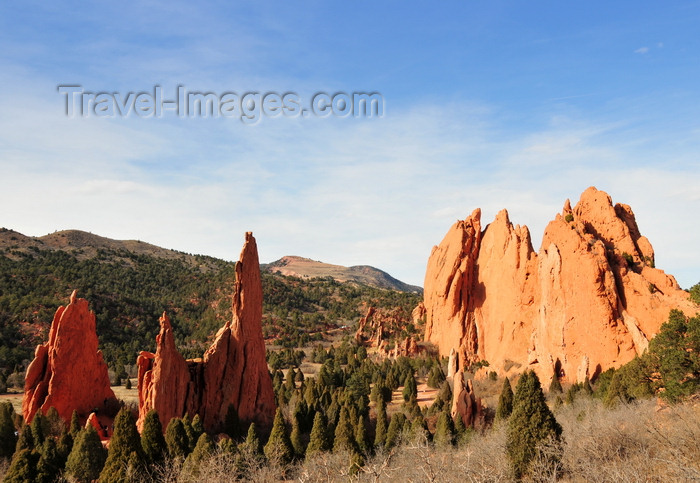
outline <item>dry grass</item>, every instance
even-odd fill
[[[696,401],[657,410],[655,401],[647,400],[609,410],[597,400],[580,396],[574,404],[562,406],[555,414],[563,429],[564,446],[559,462],[553,465],[546,447],[543,456],[534,462],[529,481],[598,482],[639,482],[700,481],[700,403]],[[380,451],[367,459],[361,468],[353,467],[349,454],[322,453],[311,459],[285,467],[278,462],[262,462],[253,455],[234,455],[218,453],[202,464],[198,477],[186,474],[178,464],[171,464],[160,470],[151,481],[183,481],[222,482],[235,480],[256,481],[342,482],[351,481],[365,482],[394,481],[419,482],[486,482],[511,481],[508,462],[505,453],[506,427],[501,423],[481,434],[474,434],[469,442],[457,448],[437,449],[426,441],[407,442],[389,452]],[[7,470],[0,465],[0,476]],[[242,467],[246,469],[244,474],[239,473]]]

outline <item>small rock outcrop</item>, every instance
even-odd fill
[[[354,336],[356,343],[367,346],[376,348],[378,354],[391,358],[403,356],[413,357],[423,351],[423,347],[418,345],[416,338],[412,336],[399,337],[402,331],[411,323],[415,326],[423,322],[416,308],[409,317],[401,307],[390,310],[369,307],[365,316],[359,320],[358,328]]]
[[[73,291],[68,306],[58,308],[51,325],[49,340],[46,344],[37,346],[34,359],[27,369],[22,410],[25,422],[30,424],[37,411],[47,412],[53,406],[64,421],[69,422],[75,409],[84,422],[93,411],[104,411],[116,402],[115,396],[110,386],[108,368],[98,347],[98,339],[96,333],[95,314],[89,310],[87,300],[77,297],[77,291]]]
[[[172,417],[199,414],[206,430],[212,432],[220,431],[230,404],[237,409],[239,418],[244,421],[254,421],[257,425],[265,427],[270,426],[276,409],[271,379],[267,368],[265,348],[262,333],[262,287],[256,241],[249,231],[240,258],[236,266],[236,279],[233,297],[233,317],[218,332],[212,345],[206,352],[201,360],[185,360],[176,349],[170,321],[165,314],[160,320],[161,329],[157,339],[157,353],[142,352],[137,361],[139,369],[139,418],[137,424],[141,430],[148,410],[157,409],[164,429]]]
[[[481,428],[484,424],[484,416],[481,398],[476,397],[473,386],[472,381],[468,379],[465,383],[464,373],[460,372],[455,375],[453,385],[453,399],[451,409],[451,414],[454,419],[461,417],[465,427]]]
[[[527,226],[513,226],[505,210],[501,211],[492,223],[482,230],[480,209],[452,226],[441,243],[433,249],[427,265],[423,307],[426,319],[425,339],[436,344],[441,355],[446,356],[454,349],[463,368],[481,360],[489,362],[489,370],[502,375],[534,369],[545,385],[556,369],[569,382],[581,381],[612,367],[618,367],[644,351],[673,308],[693,316],[699,309],[671,276],[656,268],[652,244],[640,233],[631,207],[621,204],[614,205],[609,195],[592,187],[585,191],[573,210],[567,199],[562,211],[547,225],[539,252],[534,251]]]

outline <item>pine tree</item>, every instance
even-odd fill
[[[187,435],[187,439],[189,447],[188,454],[193,451],[199,437],[196,433],[192,425],[192,421],[187,413],[186,413],[182,419],[183,425]]]
[[[60,455],[58,453],[56,443],[53,437],[49,437],[44,442],[41,449],[41,456],[38,460],[36,481],[40,483],[52,483],[57,479],[62,467],[62,463]]]
[[[189,444],[187,434],[182,419],[178,418],[172,418],[166,428],[165,439],[168,452],[171,458],[180,458],[184,460],[189,453]]]
[[[505,420],[509,418],[512,412],[513,406],[513,393],[509,378],[505,377],[501,393],[500,395],[496,412],[496,420]]]
[[[454,441],[454,427],[451,415],[446,411],[442,411],[438,418],[434,438],[435,445],[441,448],[445,448],[451,446]]]
[[[75,441],[78,434],[82,428],[77,411],[75,409],[72,413],[70,424],[70,434],[74,441]]]
[[[327,429],[327,422],[325,417],[321,411],[318,411],[315,416],[310,436],[310,440],[306,450],[306,457],[308,458],[317,453],[330,450],[331,446],[328,436]]]
[[[37,452],[25,448],[19,450],[14,454],[7,472],[4,477],[3,483],[23,483],[35,481],[37,476],[37,464],[39,459],[39,455]]]
[[[294,453],[289,436],[287,432],[286,425],[280,408],[277,408],[271,432],[267,443],[264,448],[264,453],[268,460],[273,461],[278,461],[284,464],[288,464],[292,459]]]
[[[114,421],[114,431],[109,446],[108,456],[100,476],[100,483],[119,482],[124,481],[129,475],[143,465],[144,459],[144,455],[140,437],[136,427],[136,423],[131,412],[128,408],[123,407],[117,415]],[[131,453],[135,453],[136,469],[134,466],[134,458]]]
[[[363,416],[359,415],[355,427],[355,439],[357,447],[360,452],[365,455],[369,454],[370,448],[370,444],[367,437],[366,429],[365,420]]]
[[[15,452],[25,449],[34,450],[35,446],[31,428],[29,425],[23,425],[19,433],[19,437],[17,441]]]
[[[404,388],[402,394],[404,401],[409,401],[413,397],[415,398],[417,395],[417,388],[416,384],[415,379],[412,373],[411,373],[406,376],[404,383]]]
[[[411,441],[414,442],[421,443],[425,441],[429,441],[430,434],[428,430],[427,423],[425,419],[422,414],[415,416],[412,422],[410,432]]]
[[[35,448],[39,448],[43,443],[45,439],[45,428],[47,425],[45,417],[41,411],[37,411],[34,417],[30,426],[31,428],[33,442]]]
[[[17,442],[17,438],[15,434],[14,420],[15,412],[12,405],[9,401],[5,401],[0,404],[0,458],[10,458],[14,453]]]
[[[88,428],[78,433],[66,463],[66,473],[81,482],[89,482],[97,479],[104,465],[107,456],[99,437],[94,427],[88,425]]]
[[[211,456],[215,451],[215,446],[211,437],[206,433],[202,433],[199,437],[195,446],[195,448],[191,454],[187,456],[184,465],[184,469],[185,473],[196,478],[199,476],[199,471],[201,463]]]
[[[462,416],[458,412],[453,419],[454,433],[455,436],[454,439],[455,442],[458,446],[465,443],[467,439],[467,428],[464,423]]]
[[[125,389],[128,390],[132,389],[132,384],[130,378],[127,378],[125,384]]]
[[[342,452],[346,451],[353,452],[359,451],[356,445],[354,433],[351,420],[346,406],[343,406],[340,413],[340,417],[337,426],[336,425],[333,447],[333,452]]]
[[[244,443],[249,450],[254,453],[262,453],[262,447],[261,442],[257,434],[255,424],[251,423],[248,429],[246,439]]]
[[[406,417],[403,413],[394,413],[391,418],[387,431],[386,438],[384,446],[387,450],[395,446],[400,442]]]
[[[290,441],[292,445],[294,452],[295,456],[299,458],[303,458],[305,450],[302,438],[302,434],[299,421],[297,417],[292,417],[292,429],[290,437]]]
[[[583,390],[587,395],[591,396],[593,395],[593,391],[592,386],[591,386],[589,377],[586,375],[585,379],[583,383]]]
[[[434,388],[440,388],[441,384],[445,381],[445,376],[441,369],[439,365],[435,364],[432,368],[429,373],[428,379],[427,383],[429,387]]]
[[[61,418],[56,408],[52,406],[47,412],[45,420],[45,436],[59,437],[63,431],[65,427],[65,423]]]
[[[539,444],[547,442],[548,440],[559,441],[562,429],[549,409],[537,375],[532,371],[526,371],[521,377],[517,385],[514,397],[514,404],[507,431],[506,447],[507,455],[510,461],[514,478],[519,479],[527,473],[530,464],[537,454]]]
[[[60,463],[59,467],[63,468],[72,449],[74,442],[72,437],[65,427],[63,431],[58,440],[57,447],[57,451],[60,458]]]
[[[384,446],[386,441],[387,425],[387,418],[385,405],[381,402],[378,402],[376,409],[377,410],[375,435],[374,446],[378,448]]]
[[[157,411],[152,409],[147,414],[143,424],[143,429],[141,435],[141,443],[144,453],[146,462],[150,465],[161,463],[167,455],[167,445],[164,438],[162,426]]]

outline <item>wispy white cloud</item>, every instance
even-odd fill
[[[650,49],[648,47],[644,46],[645,47],[641,47],[635,50],[634,49],[634,53],[639,54],[646,54],[648,53]]]

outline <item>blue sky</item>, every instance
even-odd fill
[[[481,206],[486,223],[502,208],[508,208],[513,222],[530,226],[536,250],[545,226],[571,197],[572,203],[591,184],[634,208],[640,228],[656,248],[657,266],[674,274],[684,288],[700,281],[700,35],[700,2],[441,2],[438,6],[415,2],[137,2],[133,4],[1,1],[0,5],[0,225],[34,236],[72,227],[119,239],[138,239],[175,249],[236,260],[246,230],[256,234],[262,262],[293,254],[344,265],[371,264],[409,283],[422,285],[427,257],[453,222]],[[386,104],[383,118],[264,118],[250,126],[233,119],[65,117],[58,84],[79,84],[89,91],[140,92],[161,85],[168,96],[181,84],[192,90],[220,92],[295,92],[305,99],[318,92],[380,91]]]

